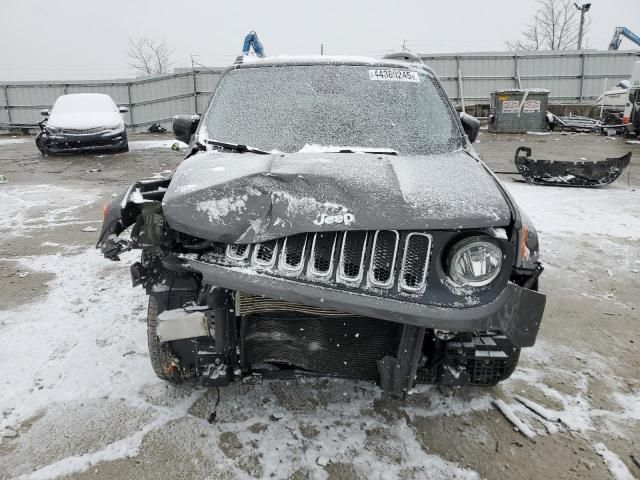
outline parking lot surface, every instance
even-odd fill
[[[374,384],[332,379],[301,379],[293,381],[265,381],[259,385],[234,384],[221,390],[214,423],[208,422],[216,401],[216,392],[188,385],[168,386],[153,375],[146,348],[146,298],[141,288],[131,289],[128,267],[135,259],[135,253],[124,254],[121,262],[108,262],[94,249],[103,205],[133,181],[174,168],[185,152],[172,150],[171,136],[131,135],[129,153],[64,157],[42,157],[31,138],[0,136],[0,203],[0,380],[0,478],[215,478],[358,479],[363,478],[626,479],[640,476],[640,425],[640,145],[597,135],[493,135],[483,130],[475,147],[538,226],[545,269],[539,288],[547,295],[547,308],[536,347],[523,351],[519,367],[510,379],[492,389],[419,386],[403,401],[385,398]],[[534,158],[599,160],[634,152],[630,167],[614,185],[600,189],[538,187],[518,182],[513,159],[517,146],[532,146]],[[493,405],[501,398],[536,434],[526,439]],[[518,395],[545,407],[546,419],[516,401]]]

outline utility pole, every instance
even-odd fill
[[[403,40],[402,49],[403,52],[406,52],[406,40]]]
[[[324,55],[324,48],[323,43],[321,43],[320,54],[321,56]]]
[[[575,7],[580,11],[580,22],[578,38],[578,47],[577,45],[578,50],[582,50],[582,42],[584,30],[585,15],[589,10],[591,6],[591,3],[586,3],[581,6],[578,5],[578,3],[574,3]]]

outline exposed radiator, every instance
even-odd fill
[[[291,312],[275,314],[255,314],[242,317],[240,333],[241,349],[241,362],[244,367],[254,367],[266,364],[309,371],[321,374],[379,381],[377,361],[387,355],[396,356],[402,325],[373,318],[353,316],[330,317]]]
[[[331,317],[357,317],[352,314],[345,313],[327,309],[284,301],[237,291],[236,296],[236,316],[242,316],[260,313],[287,312],[297,312],[311,315]]]

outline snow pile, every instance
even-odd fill
[[[55,185],[45,185],[22,186],[12,185],[0,188],[0,230],[4,235],[19,236],[34,234],[43,229],[88,223],[79,219],[78,214],[80,210],[97,201],[100,197],[96,191],[88,190],[84,191]]]
[[[597,453],[602,457],[615,480],[635,480],[635,478],[619,457],[612,452],[602,443],[596,443],[594,447]]]
[[[15,138],[0,138],[0,146],[12,144],[17,144],[24,143],[31,140],[28,139],[24,139],[20,138],[21,139]]]
[[[640,239],[640,189],[631,190],[615,185],[599,189],[538,186],[512,182],[504,182],[505,186],[514,197],[517,203],[531,218],[537,230],[544,233],[608,236],[632,239]],[[619,183],[624,181],[623,177]]]

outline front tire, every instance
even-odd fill
[[[159,378],[168,382],[176,384],[182,382],[182,376],[179,367],[175,364],[169,343],[161,343],[157,335],[158,315],[163,311],[168,309],[167,301],[169,297],[165,296],[161,297],[151,294],[149,298],[147,318],[147,332],[149,356],[153,370]]]

